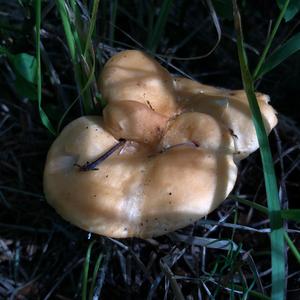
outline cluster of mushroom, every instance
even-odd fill
[[[66,126],[54,142],[48,154],[44,175],[44,189],[47,200],[63,217],[72,223],[88,231],[112,237],[146,237],[158,236],[185,226],[210,213],[225,199],[233,188],[237,175],[237,162],[259,148],[246,96],[243,90],[232,91],[204,85],[186,78],[175,78],[154,59],[140,51],[130,50],[121,52],[111,58],[105,65],[99,80],[99,87],[104,98],[108,103],[103,112],[103,116],[86,116],[78,118]],[[258,93],[257,98],[268,134],[277,122],[275,111],[268,103],[268,96]]]

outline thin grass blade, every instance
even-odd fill
[[[151,34],[147,44],[149,50],[154,54],[156,50],[163,33],[167,20],[173,0],[164,0],[162,6],[161,6],[158,18],[155,24],[153,32]]]
[[[114,42],[115,30],[116,19],[118,6],[118,1],[116,0],[112,0],[110,3],[111,15],[111,19],[109,31],[109,42],[110,46],[113,46]]]
[[[60,0],[56,0],[56,4],[62,21],[68,47],[70,52],[70,56],[73,64],[75,63],[76,57],[76,50],[74,37],[72,32],[70,22],[64,5],[64,1]]]
[[[86,75],[84,71],[85,71],[82,65],[80,65],[81,59],[83,56],[85,59],[88,63],[91,60],[83,55],[83,46],[86,50],[87,55],[88,53],[88,48],[92,45],[90,36],[89,39],[85,39],[83,44],[83,39],[80,34],[81,30],[80,25],[80,21],[76,22],[76,17],[79,13],[76,0],[70,1],[70,6],[67,2],[60,0],[56,0],[57,9],[58,9],[62,22],[70,55],[74,70],[75,80],[77,84],[79,98],[82,99],[82,103],[84,108],[84,113],[89,114],[93,112],[94,108],[94,103],[90,89],[86,89],[83,87],[88,86],[87,82],[89,75]],[[89,27],[88,35],[92,35],[93,30],[96,23]],[[94,1],[94,8],[96,12],[98,7]],[[97,21],[95,15],[93,21]],[[89,67],[90,71],[93,67]]]
[[[288,234],[285,231],[285,238],[290,249],[294,256],[300,265],[300,254],[297,248],[293,242],[290,238]]]
[[[89,293],[89,298],[87,299],[91,300],[93,299],[94,289],[95,289],[96,281],[99,269],[103,258],[103,254],[101,253],[100,253],[95,264],[95,266],[93,272],[91,285]]]
[[[37,74],[36,78],[37,86],[37,91],[38,105],[40,117],[43,124],[49,131],[50,132],[54,135],[56,134],[54,128],[51,123],[47,115],[43,109],[42,106],[42,85],[41,64],[40,43],[40,38],[41,16],[41,0],[37,0],[35,1],[36,23],[36,60],[37,68],[36,66]]]
[[[82,300],[85,300],[89,298],[87,298],[87,294],[88,276],[90,263],[91,253],[92,248],[96,241],[94,241],[90,243],[86,253],[86,256],[83,269],[82,286]]]
[[[284,210],[281,210],[281,216],[283,219],[290,220],[298,222],[300,222],[300,209],[288,209]]]
[[[92,36],[95,28],[97,16],[98,9],[100,0],[96,0],[92,2],[94,3],[93,4],[92,11],[90,22],[87,36],[85,45],[84,52],[83,56],[86,58],[89,47]]]
[[[300,50],[300,33],[298,33],[288,40],[288,41],[272,54],[270,55],[262,66],[259,72],[256,77],[258,79],[262,77],[264,75],[269,72],[280,64],[289,57],[296,52]]]
[[[176,279],[173,273],[168,265],[162,260],[160,262],[160,266],[165,275],[168,279],[170,283],[174,294],[174,298],[177,300],[183,300],[185,299],[182,292],[180,287],[176,280]]]
[[[268,213],[268,209],[264,206],[256,203],[255,202],[244,199],[237,196],[230,195],[232,196],[228,197],[233,200],[249,206],[261,212],[266,214]]]
[[[259,61],[254,71],[253,75],[253,79],[256,80],[259,73],[266,59],[267,55],[269,51],[274,38],[278,30],[280,24],[282,20],[289,5],[290,0],[285,0],[285,3],[276,21],[274,26],[268,39],[265,47],[263,51]]]
[[[231,240],[222,240],[218,239],[201,237],[185,235],[176,233],[175,232],[173,233],[169,233],[168,236],[172,241],[177,242],[182,242],[191,245],[210,248],[215,249],[233,251],[238,251],[239,247],[237,244],[236,244]]]
[[[293,19],[300,10],[300,1],[298,0],[291,0],[289,5],[284,15],[284,18],[286,22],[287,22]],[[286,0],[278,0],[276,1],[279,8],[281,9],[284,7],[285,1]]]
[[[190,57],[185,57],[171,56],[172,60],[187,61],[197,60],[205,58],[212,54],[215,51],[219,44],[221,40],[222,34],[220,23],[213,4],[211,0],[206,0],[207,5],[213,22],[217,33],[217,39],[215,43],[211,49],[206,53],[201,55]],[[182,41],[178,45],[177,44],[175,49],[177,50],[189,41],[199,30],[199,28],[195,28],[197,29],[192,32]],[[160,55],[160,57],[170,57],[170,55]]]
[[[272,274],[272,290],[271,295],[273,299],[285,299],[285,248],[283,223],[280,214],[280,205],[277,185],[272,157],[265,128],[255,94],[253,81],[248,66],[243,41],[243,37],[240,16],[238,9],[236,0],[233,0],[235,29],[237,36],[237,43],[240,66],[243,83],[247,96],[256,132],[260,147],[260,151],[262,160],[267,198],[271,230],[271,246],[272,252],[271,256]]]

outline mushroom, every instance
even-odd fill
[[[99,81],[99,85],[103,98],[107,100],[110,103],[129,100],[139,102],[149,106],[153,110],[159,112],[163,115],[170,117],[175,113],[177,109],[175,92],[173,84],[173,78],[166,69],[148,55],[140,51],[134,50],[127,50],[114,55],[105,65],[102,71]]]
[[[44,189],[47,200],[59,214],[72,223],[88,231],[117,238],[134,237],[144,238],[158,236],[185,226],[206,215],[220,205],[234,187],[237,175],[236,161],[248,155],[257,145],[253,145],[254,137],[242,137],[243,129],[253,130],[245,95],[242,91],[230,91],[207,86],[184,78],[174,78],[154,60],[142,52],[130,50],[122,52],[111,58],[104,67],[100,80],[101,91],[108,103],[103,112],[103,116],[86,116],[79,118],[68,124],[54,142],[49,151],[44,172]],[[269,129],[277,123],[274,111],[266,102],[266,96],[260,95],[262,99],[260,106]]]
[[[225,130],[210,116],[204,115],[205,121],[216,136],[210,138],[214,144],[213,148],[201,147],[196,145],[184,144],[185,140],[173,140],[167,135],[163,145],[166,150],[153,152],[152,148],[144,144],[127,142],[121,150],[115,152],[99,164],[95,170],[81,171],[77,165],[84,165],[93,161],[113,147],[119,142],[104,128],[103,120],[99,117],[82,117],[69,124],[54,142],[49,152],[44,175],[44,190],[48,201],[65,219],[88,231],[112,237],[148,237],[160,235],[187,225],[205,215],[218,206],[232,189],[235,182],[237,169],[233,161],[230,151],[223,149],[223,134],[227,142],[231,141],[229,133]],[[199,138],[206,135],[206,127],[202,127],[202,120],[187,133]],[[174,129],[175,123],[170,130],[170,136]],[[184,143],[177,147],[171,147],[179,143]],[[201,143],[198,139],[194,143]],[[197,117],[201,120],[201,114]]]
[[[185,78],[178,77],[174,79],[174,86],[178,96],[177,101],[182,110],[206,113],[214,117],[231,131],[235,144],[236,151],[234,157],[236,161],[246,158],[250,154],[259,148],[256,132],[252,121],[251,114],[246,94],[244,90],[229,90],[210,86]],[[277,123],[276,111],[267,103],[270,101],[269,96],[261,93],[256,93],[257,100],[261,111],[267,133],[270,133]]]
[[[148,144],[152,144],[159,141],[167,124],[168,118],[154,111],[149,107],[142,103],[134,101],[119,101],[121,102],[111,103],[104,108],[103,115],[106,129],[117,139],[122,138],[134,141]]]

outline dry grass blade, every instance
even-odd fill
[[[173,288],[174,295],[176,300],[183,300],[185,299],[182,293],[181,289],[178,284],[175,278],[173,273],[167,264],[163,262],[163,260],[160,261],[160,266],[166,277],[167,277],[171,284],[172,290]]]
[[[213,4],[211,0],[205,0],[209,9],[210,14],[214,24],[217,34],[217,40],[211,49],[206,53],[202,55],[191,57],[183,57],[164,55],[158,55],[161,57],[170,58],[168,59],[183,61],[190,61],[202,59],[207,57],[213,53],[215,51],[219,44],[221,40],[222,33],[220,24],[215,10]],[[189,36],[192,37],[192,34]],[[194,32],[196,33],[198,30]]]
[[[195,245],[203,247],[211,248],[215,249],[226,250],[235,251],[239,249],[238,245],[237,245],[231,240],[224,240],[209,238],[205,238],[194,236],[186,236],[181,234],[175,233],[170,233],[168,235],[172,241],[178,241],[186,243],[191,245]]]

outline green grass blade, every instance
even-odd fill
[[[93,97],[96,99],[92,99],[93,108],[97,100],[97,94],[99,94],[95,76],[95,72],[96,62],[95,55],[93,47],[92,37],[95,30],[97,16],[100,0],[94,0],[93,4],[88,31],[87,36],[85,43],[84,52],[82,56],[82,61],[89,67],[89,71],[86,75],[85,85],[83,87],[82,92],[88,92],[87,89],[93,86],[94,88],[94,92]],[[115,5],[113,10],[114,12],[114,20],[115,20],[118,2],[117,1],[113,4]],[[101,107],[105,107],[103,101],[100,99]]]
[[[284,236],[285,234],[285,238],[290,249],[293,254],[297,260],[300,265],[300,254],[298,250],[293,242],[290,238],[288,234],[285,231]]]
[[[160,9],[159,15],[154,27],[153,32],[151,32],[151,34],[147,44],[147,48],[153,53],[155,53],[164,30],[170,10],[172,4],[172,0],[164,0]]]
[[[266,214],[268,213],[268,209],[264,206],[256,203],[252,201],[247,200],[233,195],[232,194],[229,198],[233,200],[249,206],[261,212]],[[283,209],[285,210],[280,210],[280,214],[282,219],[289,220],[293,221],[300,222],[300,209]]]
[[[147,36],[147,40],[146,44],[148,48],[150,47],[150,43],[151,37],[153,33],[154,21],[155,9],[153,5],[150,5],[150,3],[148,3],[147,12],[147,30],[148,34]],[[139,14],[143,15],[142,11],[140,11]]]
[[[266,214],[268,213],[268,209],[264,206],[256,203],[252,201],[247,200],[233,195],[229,196],[229,198],[235,201],[237,201],[241,203],[249,206],[261,212]]]
[[[78,11],[76,1],[71,1],[69,7],[67,2],[60,0],[56,0],[57,9],[58,9],[62,22],[70,55],[74,70],[75,78],[77,84],[79,95],[78,97],[82,97],[82,101],[85,113],[87,114],[91,113],[94,109],[94,104],[90,90],[85,88],[87,85],[87,80],[88,80],[83,68],[80,64],[80,60],[83,55],[82,44],[82,40],[80,39],[79,30],[80,29],[76,27],[80,25],[78,21],[76,24],[76,20],[72,20],[70,15],[75,16],[79,14]],[[91,43],[91,37],[87,38],[89,39],[85,39],[85,46],[88,50]],[[89,27],[90,32],[91,30],[90,36],[92,34],[95,24]],[[91,61],[85,57],[85,61]],[[94,22],[96,21],[96,17],[94,15]]]
[[[117,0],[113,0],[110,2],[111,8],[111,18],[109,30],[109,42],[110,46],[113,46],[114,42],[115,30],[116,19],[118,6],[118,2]]]
[[[90,289],[89,294],[89,298],[87,299],[91,300],[93,299],[93,295],[95,287],[97,277],[100,266],[101,263],[103,258],[103,254],[101,253],[100,253],[97,259],[94,269],[92,277],[92,280]]]
[[[38,105],[40,117],[43,124],[54,136],[56,134],[54,129],[48,117],[43,109],[41,104],[42,100],[42,85],[41,64],[40,43],[40,38],[41,16],[41,0],[35,0],[36,25],[36,68],[37,74],[36,78],[37,86],[37,91]]]
[[[60,0],[56,0],[56,4],[62,21],[65,34],[70,54],[71,59],[73,64],[75,63],[76,57],[76,50],[74,37],[72,32],[71,27],[67,13],[64,5],[64,1]]]
[[[244,47],[240,16],[238,9],[236,0],[233,0],[234,12],[234,20],[237,37],[238,57],[239,55],[240,66],[243,83],[247,96],[256,132],[260,147],[260,151],[262,160],[267,198],[271,230],[271,246],[272,252],[271,256],[272,272],[272,299],[285,299],[285,248],[283,223],[280,214],[280,208],[277,184],[275,174],[273,162],[269,144],[263,121],[257,101],[254,90],[253,80],[249,71]]]
[[[86,300],[87,298],[87,293],[88,277],[90,261],[91,256],[91,252],[92,248],[96,241],[94,241],[89,244],[86,254],[86,256],[83,269],[83,276],[82,281],[83,279],[82,286],[82,300]]]
[[[296,52],[300,50],[300,33],[298,33],[288,40],[288,41],[272,54],[270,55],[260,69],[259,73],[256,76],[257,80],[258,79],[267,73],[280,64],[290,56]]]
[[[289,5],[285,13],[284,17],[286,22],[287,22],[293,19],[297,14],[300,10],[300,1],[298,0],[291,0]],[[276,1],[279,8],[281,9],[284,7],[285,1],[286,0],[278,0]]]
[[[87,36],[85,44],[83,56],[86,57],[87,55],[90,43],[95,27],[97,17],[97,13],[99,5],[100,0],[96,0],[92,2],[94,3],[93,4],[92,11],[90,22]]]
[[[298,222],[300,222],[300,209],[288,209],[284,210],[281,210],[281,217],[284,219],[290,220]]]
[[[241,203],[249,206],[263,213],[268,214],[268,210],[267,208],[263,206],[248,200],[240,198],[236,196],[230,196],[230,198]],[[300,210],[298,209],[293,209],[291,210],[282,210],[280,211],[282,219],[294,220],[292,221],[300,222]],[[300,254],[293,242],[289,237],[287,233],[285,231],[284,233],[284,237],[287,243],[290,248],[292,253],[298,262],[300,263]]]
[[[256,80],[258,75],[260,72],[261,68],[265,61],[266,57],[268,53],[274,38],[278,30],[280,24],[284,16],[289,4],[290,0],[286,0],[284,5],[277,19],[273,29],[267,41],[267,43],[265,47],[258,63],[254,71],[253,75],[253,79]]]
[[[213,46],[209,51],[204,54],[191,57],[184,57],[172,56],[172,60],[177,60],[186,61],[197,60],[205,58],[212,54],[216,49],[219,45],[221,40],[222,34],[220,23],[213,4],[211,0],[206,0],[207,5],[210,13],[210,15],[215,27],[217,35],[217,39]],[[176,45],[176,51],[180,48],[184,46],[199,30],[199,28],[197,28],[189,34],[186,38]],[[160,57],[171,57],[168,55],[160,55]]]
[[[95,82],[95,78],[94,74],[95,70],[95,58],[93,55],[92,60],[93,60],[92,65],[92,69],[85,85],[81,90],[79,94],[75,99],[69,106],[65,111],[60,119],[58,123],[57,130],[57,132],[60,132],[62,124],[65,118],[70,111],[82,95],[86,92],[93,82]],[[105,106],[102,99],[100,99],[99,102],[102,106],[103,107]]]
[[[58,123],[57,128],[57,133],[61,132],[60,131],[64,120],[73,107],[79,99],[79,96],[75,98],[75,99],[64,112]]]

